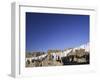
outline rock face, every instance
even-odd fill
[[[68,48],[64,50],[58,50],[60,49],[56,50],[49,50],[46,52],[38,52],[26,53],[26,67],[33,67],[48,66],[57,66],[68,65],[72,65],[85,64],[89,64],[90,62],[90,54],[89,43],[81,45],[78,47],[72,48]]]
[[[72,49],[71,52],[70,52],[66,55],[68,56],[62,57],[62,61],[64,65],[73,64],[71,65],[76,64],[89,64],[90,62],[90,54],[89,43],[82,45],[78,47]]]

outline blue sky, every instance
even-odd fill
[[[35,13],[27,12],[26,15],[26,51],[47,51],[49,49],[62,49],[62,50],[66,48],[71,48],[79,46],[81,44],[83,44],[89,42],[89,16],[87,15],[82,15],[66,14],[58,14],[42,13]]]

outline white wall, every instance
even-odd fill
[[[74,4],[76,4],[81,6],[81,5],[89,7],[87,6],[95,6],[97,9],[97,15],[96,26],[97,24],[96,29],[96,35],[97,33],[96,40],[96,45],[97,59],[96,59],[98,63],[97,65],[96,63],[97,68],[97,72],[96,73],[84,74],[86,73],[74,74],[67,74],[59,76],[56,75],[51,77],[47,76],[45,77],[37,76],[39,77],[25,78],[20,78],[23,80],[55,80],[53,79],[58,80],[56,79],[61,80],[99,80],[100,78],[99,76],[100,72],[100,50],[99,52],[100,48],[99,50],[100,46],[99,47],[100,43],[100,35],[99,37],[100,31],[100,1],[98,0],[31,0],[29,1],[34,1],[34,4],[40,3],[38,4],[47,3],[49,5],[58,5],[58,4],[63,6],[64,5],[71,4],[69,3]],[[9,76],[11,68],[10,70],[11,65],[10,67],[11,61],[10,63],[11,57],[11,2],[16,0],[1,0],[0,5],[0,80],[14,80],[13,78]],[[22,0],[24,1],[26,0]]]

